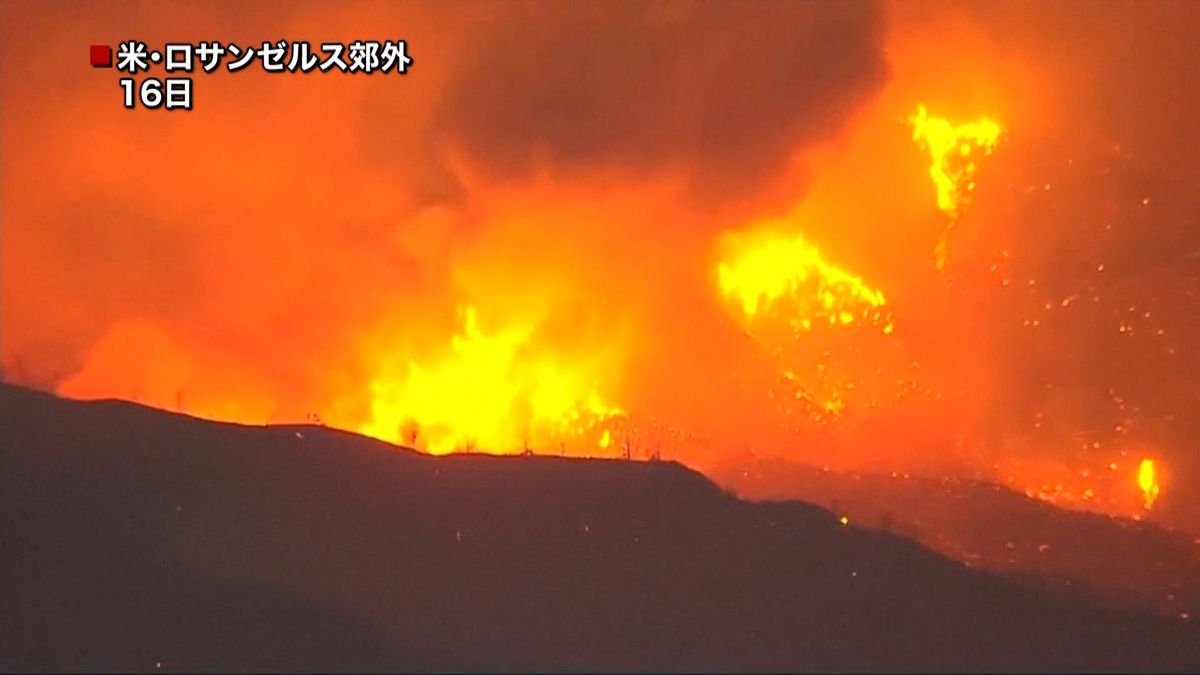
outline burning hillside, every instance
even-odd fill
[[[1200,143],[1190,126],[1200,83],[1199,10],[1189,3],[962,5],[939,3],[622,3],[580,6],[533,2],[330,6],[300,2],[284,16],[250,7],[67,10],[38,3],[8,3],[2,26],[3,319],[0,358],[5,379],[78,398],[119,397],[213,419],[259,424],[313,420],[441,454],[457,451],[671,459],[708,471],[746,453],[844,470],[987,480],[1060,505],[1200,531],[1200,498],[1184,487],[1200,478],[1194,410],[1200,403],[1200,223],[1196,222]],[[75,63],[78,45],[166,35],[178,40],[359,39],[367,29],[407,39],[415,62],[404,78],[273,76],[254,70],[205,76],[202,104],[181,115],[113,106],[114,82]]]
[[[1126,603],[1144,606],[1184,622],[1200,616],[1200,538],[1165,529],[1151,523],[1068,510],[997,484],[979,480],[924,478],[902,473],[839,472],[770,459],[731,462],[712,471],[716,480],[733,487],[741,497],[756,499],[799,498],[832,509],[849,523],[910,538],[975,568],[1052,580],[1061,587],[1085,588]]]
[[[875,533],[811,504],[743,502],[676,462],[585,461],[554,457],[431,456],[315,425],[260,428],[214,423],[118,401],[78,402],[0,384],[0,511],[1,548],[0,671],[463,671],[492,670],[640,672],[659,669],[675,671],[917,670],[1188,671],[1200,661],[1195,623],[1132,609],[1058,584],[999,577],[965,567],[901,538]]]

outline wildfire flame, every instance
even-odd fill
[[[452,337],[449,354],[440,362],[433,365],[410,361],[405,378],[378,377],[370,382],[372,420],[358,429],[361,433],[391,441],[408,442],[434,454],[482,448],[489,452],[500,452],[522,442],[559,443],[599,431],[603,424],[622,414],[620,409],[605,404],[597,394],[594,383],[546,358],[529,356],[523,349],[530,337],[530,330],[512,327],[486,335],[479,327],[475,307],[461,308],[462,331]],[[596,444],[602,448],[608,447],[610,435],[606,428]]]
[[[792,319],[793,327],[808,330],[817,320],[832,324],[849,324],[859,321],[877,323],[883,320],[883,331],[891,333],[892,327],[883,310],[886,301],[882,292],[867,285],[861,278],[825,261],[817,249],[800,236],[788,239],[770,234],[764,243],[748,248],[744,247],[733,262],[722,262],[718,267],[718,283],[723,296],[739,301],[745,315],[749,318],[766,311],[771,304],[786,295],[795,303],[797,316]]]
[[[978,167],[972,155],[977,149],[990,156],[1001,136],[1002,127],[985,116],[974,122],[955,125],[943,118],[930,116],[924,105],[918,105],[917,111],[906,120],[913,128],[912,139],[931,155],[929,174],[935,186],[938,208],[949,217],[949,221],[939,238],[935,248],[935,259],[938,270],[944,268],[948,247],[948,238],[969,198],[969,193],[975,189],[974,176]]]
[[[1157,481],[1155,464],[1153,460],[1146,458],[1140,462],[1138,473],[1138,485],[1142,491],[1144,502],[1144,509],[1150,510],[1160,494],[1160,486]]]
[[[774,222],[729,235],[729,258],[717,266],[717,285],[722,296],[730,303],[730,311],[744,324],[746,334],[754,338],[777,367],[779,374],[769,395],[788,415],[797,402],[808,419],[822,424],[841,419],[848,406],[847,396],[855,388],[856,379],[838,371],[833,362],[844,340],[832,340],[831,330],[842,334],[849,329],[865,329],[889,336],[893,331],[892,316],[883,292],[849,271],[826,260],[817,248],[800,235],[783,235],[779,232],[796,230],[793,223]]]

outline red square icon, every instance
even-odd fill
[[[91,45],[90,50],[90,62],[93,67],[98,68],[107,68],[112,67],[112,50],[111,46],[105,45]]]

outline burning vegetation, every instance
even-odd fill
[[[1002,130],[999,125],[985,117],[976,122],[955,125],[943,118],[930,116],[924,105],[918,105],[916,112],[907,119],[913,129],[911,138],[932,156],[929,174],[935,186],[938,208],[947,215],[949,222],[939,238],[934,251],[936,265],[939,270],[944,268],[948,251],[950,233],[966,205],[969,195],[976,187],[974,179],[977,167],[974,155],[978,152],[990,155],[1000,139]]]
[[[120,110],[88,71],[62,84],[76,103],[45,115],[52,92],[20,61],[5,61],[4,115],[4,377],[75,398],[120,397],[210,418],[257,424],[313,420],[438,454],[460,451],[672,458],[702,470],[741,455],[771,456],[834,469],[982,479],[1058,505],[1200,528],[1200,501],[1175,486],[1196,478],[1194,406],[1200,405],[1200,289],[1194,138],[1178,138],[1200,97],[1186,74],[1200,59],[1179,26],[1196,23],[1196,10],[1180,6],[949,8],[936,4],[810,6],[785,4],[557,6],[538,13],[501,3],[470,7],[373,7],[343,14],[305,3],[294,12],[297,37],[316,39],[369,26],[403,26],[417,65],[404,79],[213,77],[197,110],[175,117]],[[215,9],[193,16],[197,40],[233,26],[275,33],[267,20]],[[105,17],[95,30],[174,30],[178,17],[157,10]],[[4,22],[8,45],[28,43],[11,25],[55,25],[57,10],[29,5]],[[445,30],[452,10],[472,15],[463,32]],[[1078,24],[1077,36],[1046,27]],[[80,28],[62,44],[85,44]]]
[[[359,428],[360,433],[395,442],[405,442],[435,454],[478,449],[498,453],[531,447],[554,448],[569,441],[576,448],[584,435],[603,448],[611,434],[605,423],[623,412],[600,402],[594,383],[578,378],[579,371],[567,370],[527,348],[528,331],[512,328],[485,335],[478,326],[475,307],[464,307],[462,332],[452,337],[449,352],[432,366],[410,361],[406,370],[391,378],[379,377],[371,381],[371,421]]]
[[[1145,510],[1150,510],[1157,499],[1160,491],[1160,487],[1156,477],[1156,471],[1154,461],[1150,459],[1143,459],[1139,465],[1137,483],[1143,494],[1144,506]]]

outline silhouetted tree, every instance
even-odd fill
[[[402,436],[408,444],[408,446],[415,449],[417,445],[421,430],[419,422],[414,419],[408,419],[402,427],[401,432]]]

